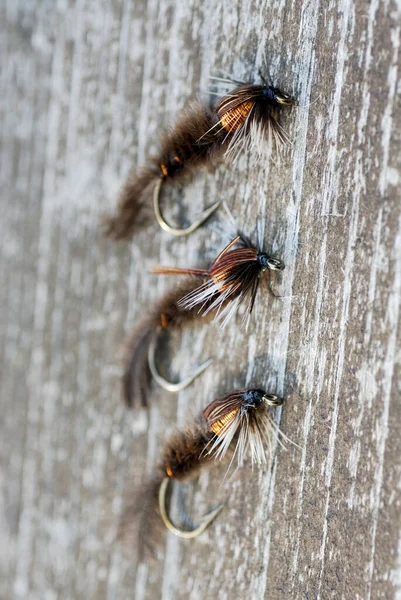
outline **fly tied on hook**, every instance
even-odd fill
[[[243,321],[247,322],[252,312],[262,273],[266,271],[282,271],[285,267],[284,263],[280,260],[267,254],[260,248],[255,247],[249,239],[242,234],[238,234],[220,253],[208,269],[164,267],[162,266],[153,268],[151,273],[167,275],[191,275],[202,279],[202,283],[189,292],[178,301],[178,305],[187,310],[198,310],[201,314],[206,315],[213,311],[217,320],[221,321],[221,329],[225,326],[236,312],[240,305],[244,304],[246,309]]]
[[[231,458],[231,462],[236,458],[240,466],[249,452],[252,464],[261,465],[267,462],[266,450],[270,450],[274,437],[282,444],[280,437],[286,438],[275,423],[271,413],[272,409],[282,404],[284,399],[259,389],[245,389],[233,391],[211,402],[198,416],[193,423],[174,433],[165,444],[158,463],[142,494],[126,512],[123,521],[123,528],[128,526],[130,519],[136,519],[136,530],[142,543],[146,545],[151,539],[157,523],[163,522],[166,527],[177,536],[187,539],[198,537],[211,523],[223,508],[225,503],[219,504],[204,516],[199,524],[188,530],[175,525],[172,521],[167,508],[167,492],[171,481],[185,482],[198,474],[203,467],[210,466],[216,461]]]
[[[265,141],[277,149],[289,142],[288,136],[278,121],[282,108],[296,105],[295,98],[264,82],[260,84],[243,83],[222,97],[216,107],[210,108],[204,103],[196,102],[189,104],[173,126],[162,136],[159,152],[148,160],[146,165],[130,176],[122,189],[116,213],[105,220],[105,233],[111,238],[117,240],[130,238],[136,228],[143,224],[145,217],[146,196],[149,189],[153,188],[153,205],[156,218],[160,226],[166,231],[178,236],[190,234],[206,220],[218,208],[220,201],[216,202],[202,213],[196,221],[186,228],[176,228],[167,223],[160,210],[160,193],[166,182],[176,183],[183,180],[196,170],[214,161],[224,154],[226,158],[233,160],[243,151],[247,152],[254,150],[261,157]]]

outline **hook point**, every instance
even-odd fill
[[[172,393],[178,393],[186,388],[199,376],[206,370],[215,359],[213,356],[209,358],[194,369],[191,375],[178,382],[174,383],[161,376],[157,369],[155,357],[158,335],[153,337],[153,338],[149,346],[148,355],[148,361],[149,369],[154,379],[163,389]]]

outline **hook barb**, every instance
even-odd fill
[[[158,384],[161,387],[167,391],[173,393],[177,393],[183,390],[187,387],[200,375],[204,372],[215,359],[211,357],[197,367],[195,369],[191,375],[184,379],[176,383],[170,382],[159,374],[156,364],[155,356],[158,338],[157,334],[151,341],[148,352],[148,365],[153,378]]]
[[[162,482],[159,489],[159,508],[162,520],[167,529],[177,536],[184,539],[194,539],[203,533],[222,510],[226,503],[227,502],[222,502],[212,509],[212,510],[202,517],[200,524],[192,530],[186,530],[176,527],[172,522],[166,510],[166,495],[170,480],[170,477],[165,477]]]
[[[161,213],[160,206],[160,191],[163,180],[161,179],[155,184],[153,195],[153,206],[156,219],[161,228],[165,231],[177,237],[187,236],[193,232],[207,220],[217,209],[221,205],[221,200],[216,202],[203,212],[201,216],[190,225],[184,228],[175,228],[168,224]]]

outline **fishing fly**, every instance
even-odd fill
[[[192,478],[204,467],[230,457],[232,462],[235,458],[241,466],[249,452],[252,464],[261,465],[267,462],[266,446],[270,450],[274,437],[282,444],[280,437],[287,439],[273,420],[272,409],[282,405],[284,400],[277,395],[267,393],[261,389],[246,389],[233,391],[213,401],[201,412],[193,423],[178,431],[166,442],[159,461],[145,489],[134,505],[127,510],[124,522],[135,516],[140,519],[139,528],[140,537],[143,541],[151,535],[153,517],[158,510],[165,526],[177,536],[188,539],[197,537],[209,526],[223,508],[224,503],[218,505],[205,515],[197,526],[190,530],[185,530],[173,524],[166,507],[166,498],[171,481],[184,482]]]
[[[245,305],[244,321],[247,323],[252,312],[263,272],[281,271],[286,267],[282,261],[269,255],[259,247],[255,247],[247,237],[240,233],[224,248],[213,262],[209,268],[182,268],[158,266],[152,269],[152,273],[167,275],[191,275],[201,279],[202,283],[182,297],[178,302],[178,306],[184,309],[192,311],[196,308],[202,315],[208,315],[212,310],[215,314],[215,318],[221,322],[221,328],[224,328],[236,312],[241,304]]]
[[[121,192],[116,214],[107,219],[105,225],[105,233],[113,239],[117,240],[131,237],[135,229],[146,221],[146,198],[148,190],[153,189],[153,205],[156,218],[160,226],[165,230],[177,236],[188,235],[203,223],[221,205],[219,200],[202,213],[200,218],[186,228],[175,228],[168,224],[160,211],[160,193],[166,182],[176,183],[183,180],[195,170],[212,162],[223,154],[232,161],[243,151],[255,150],[259,156],[266,141],[278,150],[282,145],[288,143],[289,138],[279,121],[282,109],[296,105],[295,98],[277,88],[269,85],[264,79],[262,84],[243,83],[221,98],[216,107],[212,109],[206,105],[198,102],[190,104],[183,112],[175,124],[162,136],[159,153],[148,159],[147,165],[129,177]]]
[[[255,150],[259,157],[263,156],[263,147],[266,140],[278,152],[281,146],[289,143],[289,138],[279,121],[282,108],[296,106],[298,102],[290,95],[283,92],[278,88],[269,85],[261,75],[262,84],[253,84],[242,82],[236,82],[241,84],[222,98],[216,107],[216,111],[219,119],[218,124],[219,133],[226,132],[228,146],[225,152],[226,157],[235,160],[242,151],[246,152]],[[230,84],[230,79],[212,78]]]

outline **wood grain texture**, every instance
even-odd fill
[[[0,3],[1,219],[1,425],[0,598],[57,599],[303,599],[401,599],[401,323],[401,99],[400,60],[401,4],[395,0],[272,1],[74,0],[4,0]],[[194,328],[175,341],[171,373],[178,375],[213,353],[216,363],[190,388],[174,397],[155,389],[150,412],[126,413],[120,402],[118,353],[122,339],[150,301],[157,298],[173,281],[148,275],[151,265],[207,262],[224,244],[224,211],[189,239],[173,239],[153,225],[129,243],[113,244],[100,236],[99,215],[114,206],[118,189],[131,168],[144,162],[146,153],[156,147],[158,131],[171,121],[188,100],[208,90],[208,75],[225,73],[256,81],[259,68],[299,99],[300,106],[285,122],[294,144],[279,161],[255,166],[249,156],[200,176],[183,189],[169,218],[188,220],[217,197],[224,198],[243,230],[251,233],[258,217],[264,227],[265,247],[281,256],[287,265],[277,289],[286,298],[272,302],[265,288],[259,294],[248,334],[233,323],[222,335],[214,326]],[[227,495],[230,501],[211,529],[192,543],[165,534],[155,563],[138,563],[135,546],[127,554],[114,540],[123,501],[144,482],[166,434],[225,390],[253,384],[288,396],[280,415],[280,427],[300,447],[276,448],[267,469],[244,468],[221,485],[224,469],[208,471],[188,491],[188,504],[199,514]]]

